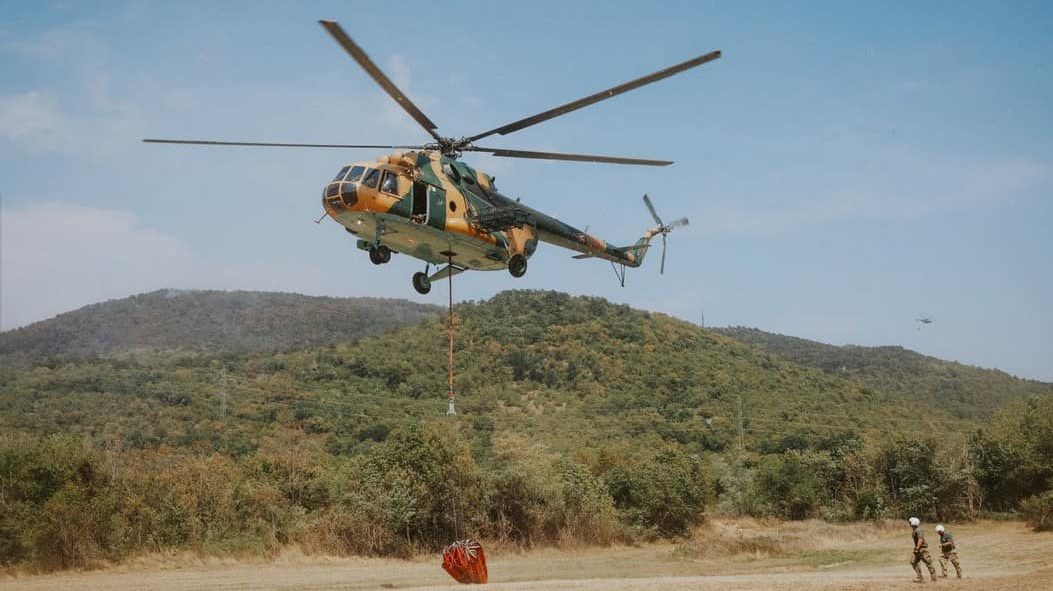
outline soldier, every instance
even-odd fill
[[[936,583],[936,576],[931,557],[928,551],[927,544],[920,526],[920,520],[916,517],[909,517],[909,523],[913,529],[913,535],[914,547],[911,561],[911,565],[916,573],[916,577],[913,582],[923,583],[924,579],[919,564],[922,560],[926,565],[930,574],[931,581]]]
[[[939,524],[934,528],[940,538],[941,556],[939,560],[941,571],[941,577],[948,577],[947,566],[948,559],[954,567],[956,571],[957,578],[962,579],[961,568],[958,559],[953,534],[945,530],[943,524]]]

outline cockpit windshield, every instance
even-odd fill
[[[333,178],[333,182],[337,182],[342,180],[347,172],[351,167],[350,165],[342,167],[337,175]]]
[[[350,182],[356,182],[360,180],[365,169],[365,166],[353,166],[346,180]]]
[[[361,180],[362,184],[375,189],[378,183],[380,175],[380,170],[369,168],[365,173]]]

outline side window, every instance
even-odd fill
[[[370,168],[366,170],[361,181],[362,184],[371,188],[376,188],[377,186],[380,175],[380,171]]]
[[[380,186],[380,190],[386,193],[397,195],[398,191],[397,175],[391,172],[385,172]]]
[[[334,182],[342,180],[344,176],[348,171],[350,167],[351,166],[344,166],[333,179]]]
[[[350,182],[356,182],[360,180],[365,170],[365,166],[355,166],[351,168],[350,173],[346,180]]]
[[[475,184],[474,171],[463,164],[464,163],[456,162],[452,165],[458,172],[461,179],[468,184]]]

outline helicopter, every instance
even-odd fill
[[[425,271],[413,274],[412,285],[419,294],[429,294],[432,282],[470,270],[507,270],[515,278],[523,277],[540,241],[578,252],[574,259],[596,258],[609,261],[621,285],[625,286],[625,269],[641,266],[655,236],[662,236],[661,271],[664,275],[666,238],[671,231],[689,223],[685,217],[664,224],[647,194],[642,198],[657,226],[651,227],[634,244],[619,247],[528,206],[498,191],[494,177],[459,160],[463,153],[476,152],[502,157],[667,167],[673,161],[483,147],[474,142],[495,135],[506,135],[694,68],[721,57],[721,50],[713,51],[551,109],[471,136],[453,137],[439,135],[437,126],[401,91],[335,21],[321,20],[320,24],[365,72],[430,135],[433,141],[420,145],[387,145],[282,143],[146,138],[143,142],[168,144],[401,150],[374,160],[347,163],[322,189],[323,216],[316,221],[329,217],[357,239],[356,244],[377,266],[390,262],[392,254],[401,253],[425,261]]]

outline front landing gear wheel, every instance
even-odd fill
[[[415,290],[422,295],[429,293],[431,288],[431,282],[427,274],[420,272],[416,272],[412,278],[412,283]]]
[[[381,244],[380,246],[369,248],[369,256],[372,263],[376,265],[384,264],[390,261],[392,252],[389,248]]]
[[[518,253],[513,255],[508,262],[508,268],[509,272],[512,276],[517,278],[521,277],[526,273],[528,264],[527,259],[524,255]]]

